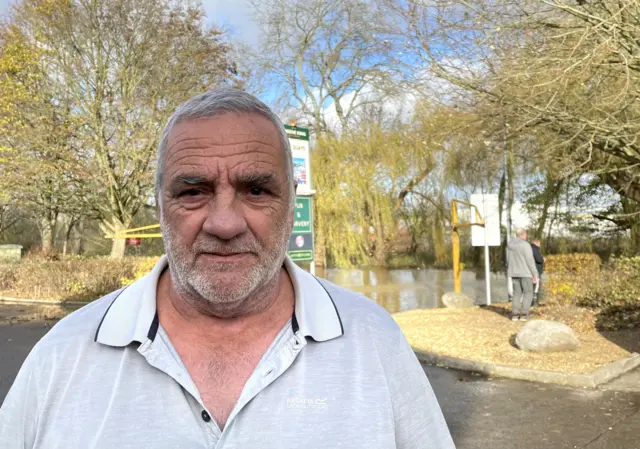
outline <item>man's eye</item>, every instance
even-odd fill
[[[259,196],[265,193],[265,189],[258,187],[252,187],[250,190],[250,194],[253,196]]]
[[[189,189],[182,192],[181,192],[179,196],[184,197],[184,196],[191,197],[197,196],[201,194],[201,190],[197,189]]]

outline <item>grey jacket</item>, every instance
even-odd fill
[[[538,272],[535,263],[532,249],[530,243],[520,238],[516,237],[508,242],[507,249],[507,271],[509,277],[520,278],[533,278],[538,276]]]

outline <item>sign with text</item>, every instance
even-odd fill
[[[313,233],[311,218],[311,198],[296,198],[294,213],[294,220],[293,233]]]
[[[472,246],[485,246],[485,234],[488,246],[500,246],[501,244],[499,199],[497,194],[471,194],[470,203],[476,206],[485,222],[486,226],[486,235],[484,228],[479,226],[472,226]],[[471,217],[471,222],[476,223],[475,214],[472,210]]]
[[[289,257],[294,261],[301,262],[313,261],[314,256],[313,252],[314,248],[313,235],[312,207],[311,198],[301,198],[296,198],[294,213],[294,224],[292,233],[289,240],[288,253]]]
[[[306,128],[302,128],[294,126],[285,125],[285,129],[288,136],[291,148],[294,177],[297,183],[297,193],[304,195],[312,192],[311,184],[310,169],[309,138],[309,130]]]
[[[125,242],[126,246],[141,246],[142,239],[140,238],[126,238]]]

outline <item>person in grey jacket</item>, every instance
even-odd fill
[[[513,285],[512,320],[517,320],[526,321],[528,318],[529,309],[533,300],[534,286],[537,282],[538,272],[535,263],[532,249],[530,244],[527,240],[527,231],[519,228],[516,232],[516,237],[508,242],[507,249],[507,275],[512,279]]]

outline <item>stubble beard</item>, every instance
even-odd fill
[[[278,284],[279,275],[285,256],[289,237],[286,224],[286,218],[278,222],[275,227],[275,232],[270,239],[261,242],[254,236],[250,234],[238,241],[224,241],[210,235],[200,234],[191,246],[184,243],[179,235],[161,213],[162,234],[170,269],[173,286],[180,297],[201,313],[226,318],[253,313],[265,308],[270,304],[271,297]],[[215,252],[237,252],[249,254],[249,262],[237,263],[215,263],[198,260],[199,254]]]

